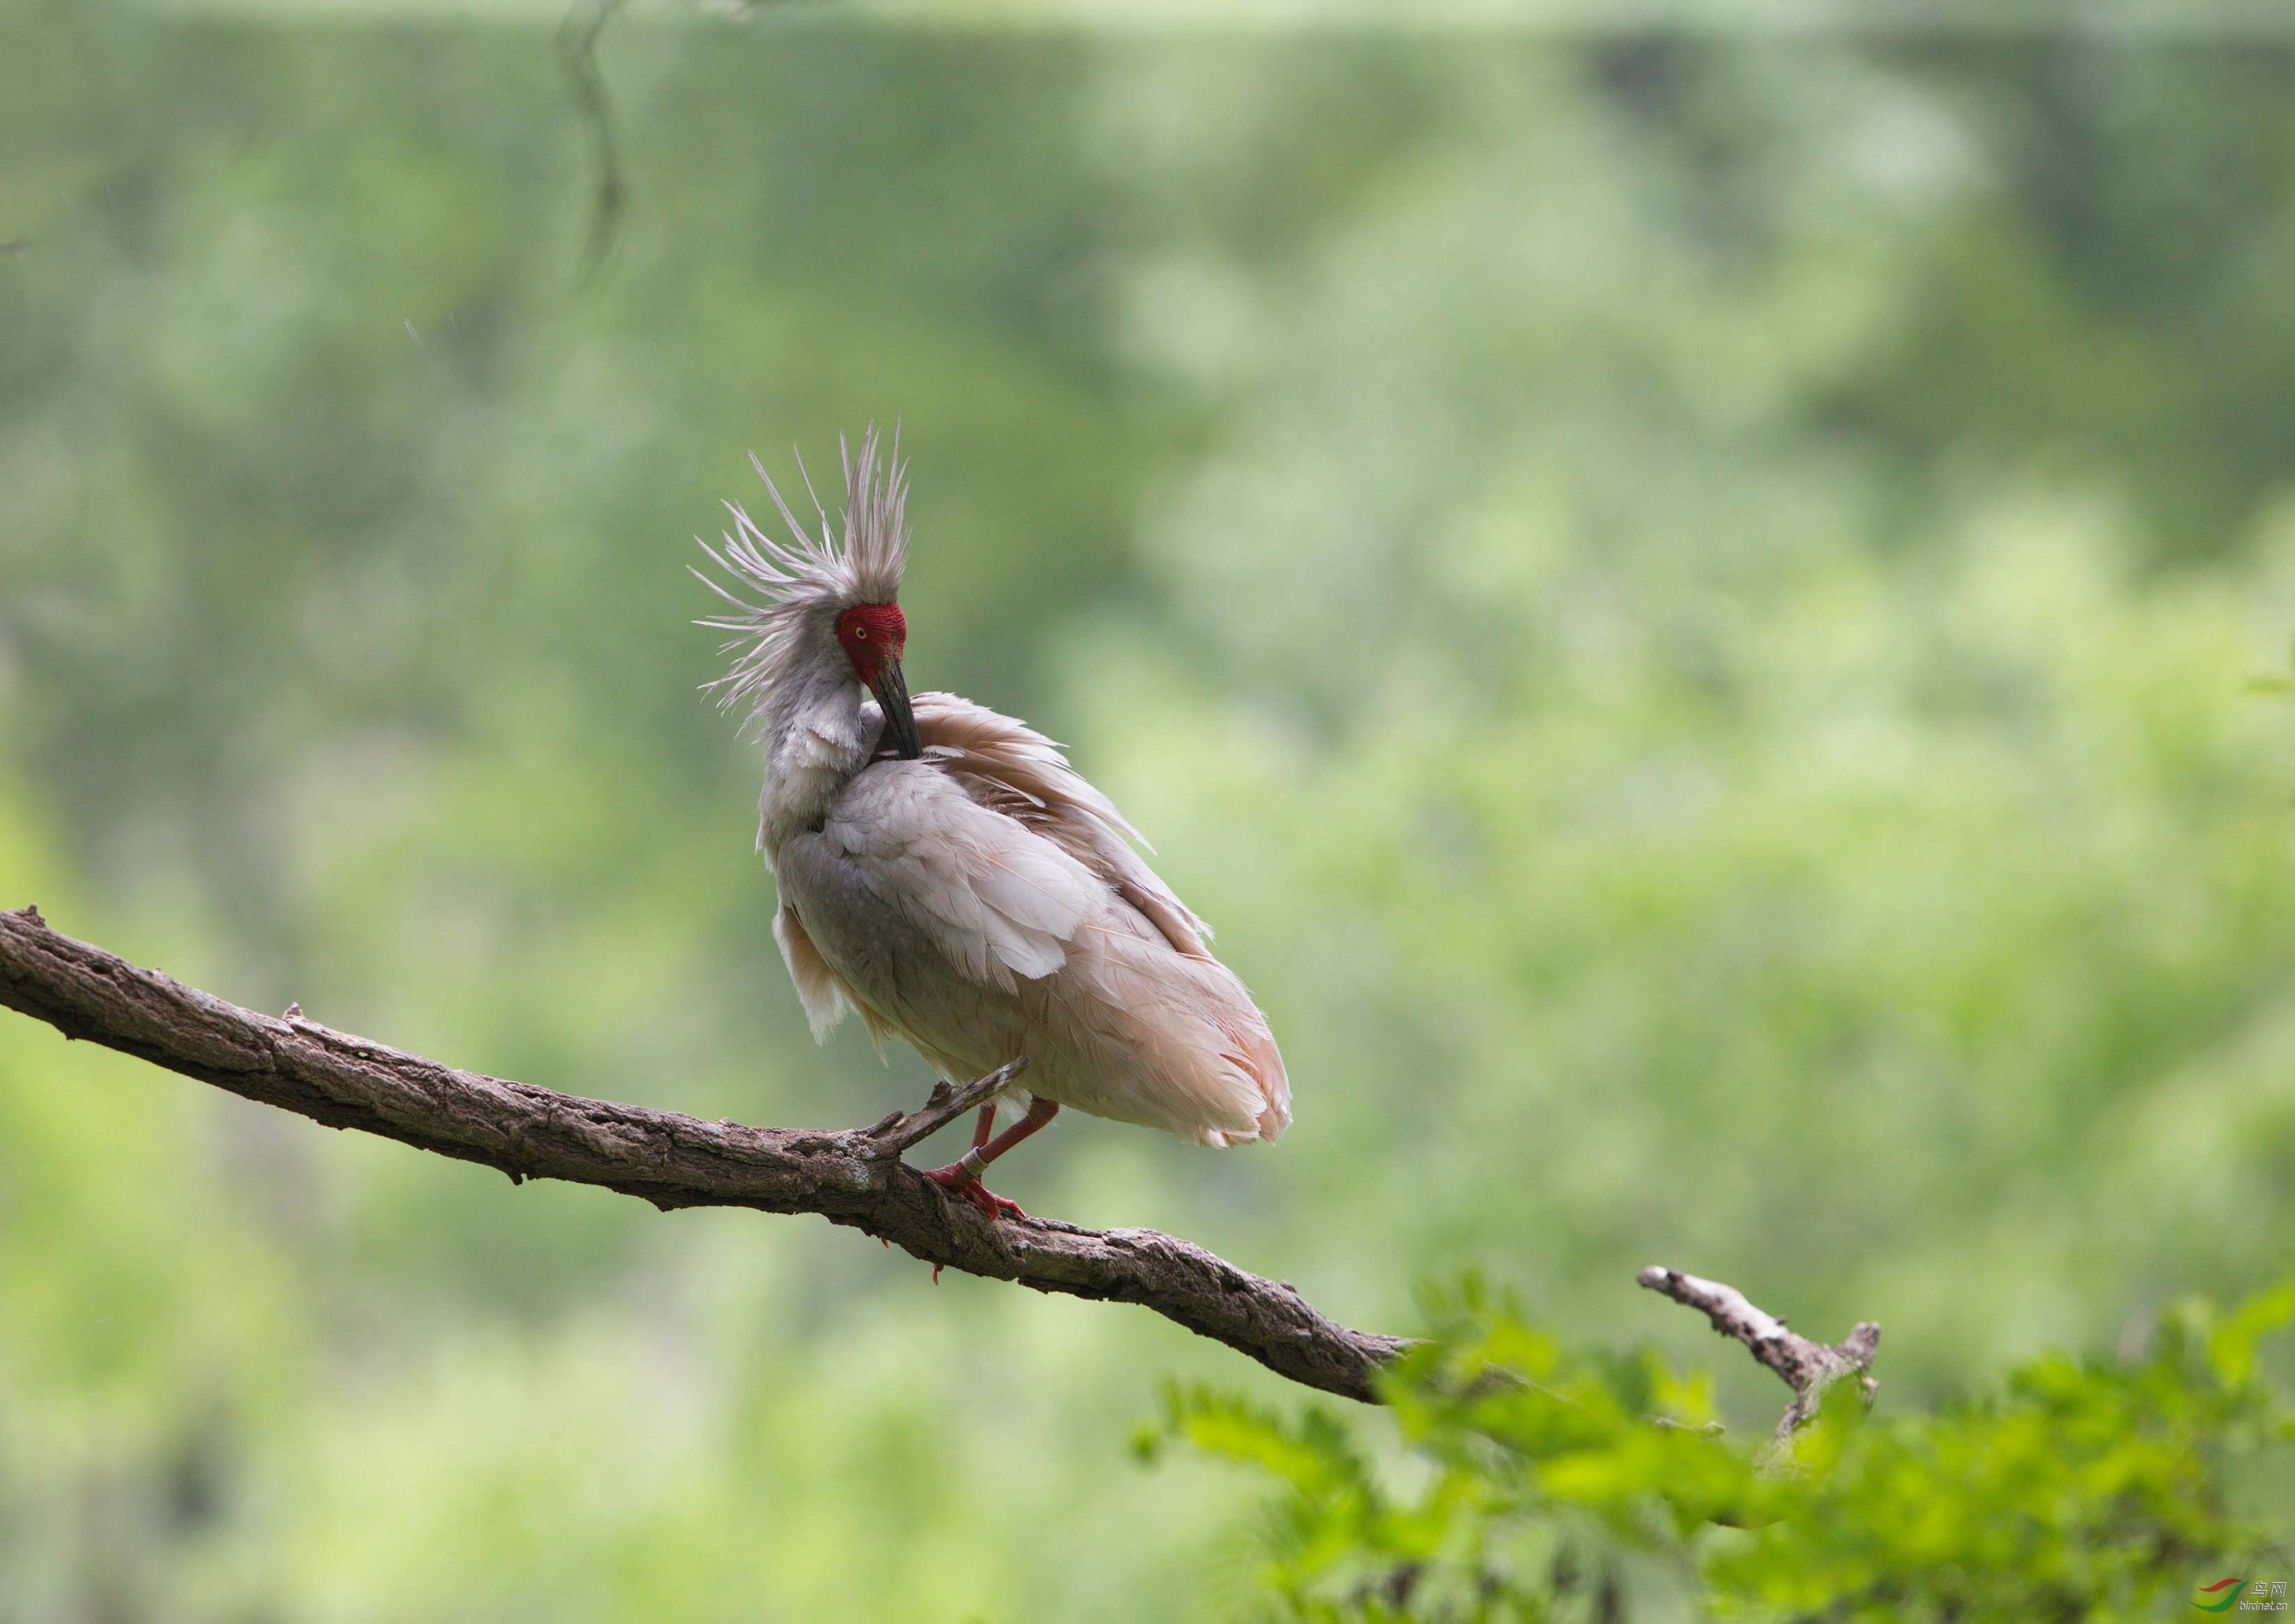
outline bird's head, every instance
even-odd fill
[[[880,466],[878,435],[872,425],[862,436],[857,456],[840,444],[847,488],[843,538],[837,538],[816,497],[821,528],[816,537],[795,517],[761,464],[752,460],[794,542],[786,545],[765,535],[739,504],[728,502],[736,527],[723,537],[723,551],[701,544],[735,583],[763,600],[755,602],[694,571],[733,611],[700,623],[735,633],[723,650],[733,660],[729,673],[712,685],[724,708],[747,707],[754,720],[764,715],[775,693],[792,685],[851,677],[870,689],[885,712],[886,739],[904,757],[916,758],[921,751],[902,666],[907,624],[896,600],[909,542],[904,520],[905,476],[895,442]]]
[[[886,716],[887,734],[902,756],[913,759],[920,755],[919,743],[902,665],[906,633],[906,620],[896,602],[856,604],[839,612],[834,622],[834,633],[856,677],[874,693]]]

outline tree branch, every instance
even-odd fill
[[[52,930],[32,907],[0,914],[0,1003],[80,1038],[339,1129],[353,1128],[502,1171],[511,1179],[551,1178],[642,1197],[662,1210],[711,1205],[816,1215],[881,1238],[934,1265],[1082,1298],[1138,1303],[1312,1389],[1376,1403],[1375,1373],[1411,1344],[1408,1339],[1351,1330],[1320,1315],[1291,1286],[1242,1271],[1195,1245],[1148,1229],[1096,1231],[1044,1219],[992,1220],[903,1164],[902,1153],[1000,1093],[1025,1066],[1022,1058],[959,1087],[937,1082],[922,1108],[841,1132],[758,1128],[580,1098],[451,1067],[322,1025],[294,1007],[277,1019],[238,1007]],[[1776,1434],[1783,1440],[1808,1419],[1832,1383],[1855,1374],[1869,1405],[1879,1326],[1862,1323],[1838,1346],[1801,1338],[1729,1286],[1659,1267],[1642,1270],[1639,1284],[1700,1311],[1794,1390]]]
[[[1737,1340],[1762,1364],[1787,1383],[1796,1395],[1779,1421],[1775,1435],[1781,1443],[1815,1413],[1824,1393],[1834,1383],[1852,1373],[1858,1376],[1865,1403],[1869,1406],[1876,1396],[1878,1382],[1867,1373],[1877,1351],[1881,1327],[1871,1321],[1858,1324],[1841,1345],[1817,1343],[1790,1331],[1785,1321],[1761,1311],[1734,1287],[1654,1265],[1639,1272],[1638,1284],[1705,1314],[1717,1333]]]
[[[1351,1330],[1320,1315],[1292,1287],[1238,1269],[1197,1245],[1149,1229],[1094,1231],[1045,1219],[992,1221],[902,1164],[900,1153],[1000,1091],[1019,1069],[1017,1062],[960,1087],[937,1086],[924,1108],[848,1131],[758,1128],[599,1101],[460,1070],[318,1024],[294,1008],[276,1018],[238,1007],[49,929],[35,908],[0,913],[0,1002],[61,1031],[336,1128],[354,1128],[524,1179],[559,1179],[642,1197],[661,1209],[713,1205],[821,1216],[892,1243],[927,1262],[1051,1293],[1139,1304],[1309,1387],[1374,1403],[1373,1373],[1409,1345],[1406,1339]]]

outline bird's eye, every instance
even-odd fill
[[[853,631],[856,640],[866,641],[870,635],[866,625],[856,625]]]

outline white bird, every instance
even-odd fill
[[[880,1047],[886,1033],[906,1040],[943,1079],[960,1082],[1025,1055],[1028,1064],[1021,1120],[993,1138],[996,1104],[983,1107],[967,1155],[926,1176],[993,1216],[1023,1214],[982,1183],[984,1168],[1068,1106],[1216,1147],[1278,1139],[1290,1122],[1287,1074],[1267,1022],[1237,977],[1207,951],[1209,931],[1132,849],[1141,838],[1107,797],[1073,770],[1055,743],[1020,722],[950,693],[907,693],[902,666],[907,624],[896,600],[907,554],[905,471],[895,444],[883,469],[873,427],[845,461],[846,502],[841,545],[816,498],[821,534],[809,535],[753,457],[793,543],[771,540],[736,502],[723,552],[701,543],[738,590],[695,571],[732,609],[700,623],[732,632],[731,672],[714,684],[725,708],[745,708],[766,754],[757,840],[780,888],[775,934],[817,1041],[855,1009]]]

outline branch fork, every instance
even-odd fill
[[[1026,1068],[1028,1062],[1024,1055],[961,1085],[952,1085],[944,1080],[935,1081],[923,1106],[913,1112],[894,1112],[867,1128],[854,1131],[864,1143],[863,1154],[896,1161],[902,1153],[978,1107],[1000,1097],[1012,1080]]]

